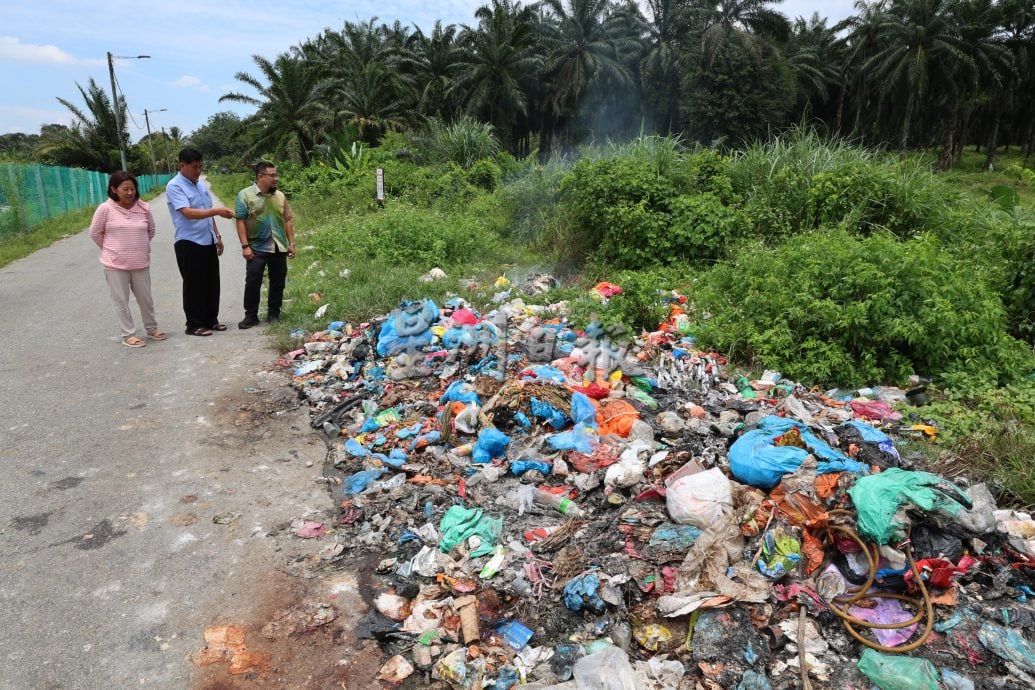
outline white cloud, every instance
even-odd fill
[[[202,80],[197,77],[190,75],[184,75],[172,83],[174,86],[186,88],[195,88],[200,91],[205,92],[210,90],[208,86],[202,82]]]
[[[19,132],[34,134],[38,133],[42,123],[53,123],[70,125],[72,121],[71,113],[66,110],[60,111],[29,107],[0,105],[0,134],[6,133]]]
[[[36,45],[22,42],[17,38],[9,36],[0,36],[0,60],[8,60],[18,62],[23,62],[64,65],[97,65],[104,64],[104,60],[96,59],[79,59],[55,45]]]

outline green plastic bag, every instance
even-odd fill
[[[633,386],[626,389],[626,394],[644,405],[651,410],[657,410],[659,406],[658,402],[646,392],[640,388]]]
[[[881,545],[904,540],[910,523],[903,510],[907,505],[929,512],[938,512],[953,516],[971,507],[971,502],[967,495],[952,483],[934,474],[920,471],[909,471],[893,468],[876,474],[860,477],[848,492],[856,509],[858,531],[864,537]]]
[[[483,515],[482,509],[468,509],[458,505],[454,505],[447,510],[440,523],[441,542],[439,546],[442,553],[449,553],[456,545],[474,535],[479,536],[482,540],[482,544],[475,550],[470,553],[470,557],[477,557],[491,553],[502,530],[503,518],[495,519]]]
[[[871,649],[865,649],[857,667],[867,678],[882,690],[939,690],[938,672],[934,664],[927,660],[905,656],[883,654]]]

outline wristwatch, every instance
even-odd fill
[[[246,249],[250,248],[250,244],[243,244],[241,245],[242,249]]]

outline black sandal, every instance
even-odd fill
[[[185,332],[187,335],[198,336],[211,336],[212,332],[206,328],[200,327],[196,327],[194,328],[187,328]]]
[[[209,328],[211,331],[215,331],[222,332],[227,330],[227,326],[221,323],[217,323],[210,326]]]

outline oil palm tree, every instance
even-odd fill
[[[782,49],[791,69],[794,73],[800,97],[804,100],[803,109],[806,113],[829,100],[831,89],[840,81],[840,72],[838,68],[836,31],[828,27],[825,19],[815,12],[809,20],[799,17],[792,22],[790,37]]]
[[[546,52],[544,74],[548,84],[545,107],[550,121],[555,122],[566,117],[578,117],[583,98],[590,89],[603,87],[613,91],[635,89],[633,74],[628,65],[631,56],[642,54],[642,44],[629,29],[628,16],[608,0],[544,0],[545,15],[543,44]]]
[[[449,88],[455,79],[462,51],[457,38],[457,27],[453,25],[444,26],[437,20],[430,34],[426,35],[419,27],[408,37],[403,62],[406,69],[411,73],[417,98],[416,105],[418,111],[427,116],[436,116],[448,121],[453,119],[459,112],[459,103],[456,98],[449,95]]]
[[[641,90],[646,110],[655,123],[655,128],[662,133],[672,133],[678,119],[680,100],[679,86],[682,80],[680,57],[689,26],[686,14],[688,0],[646,0],[645,4],[647,15],[645,24],[648,44],[640,66]]]
[[[974,81],[977,73],[976,61],[968,54],[949,9],[949,0],[901,0],[890,5],[877,21],[881,47],[862,66],[862,71],[870,79],[887,104],[902,102],[901,127],[898,139],[900,155],[904,158],[914,117],[932,91],[952,88],[955,81]]]
[[[706,65],[710,65],[725,41],[735,40],[745,48],[757,53],[766,50],[766,37],[784,41],[789,34],[789,23],[785,15],[767,6],[777,4],[783,0],[695,0],[687,11],[693,30],[700,34],[701,46]]]
[[[529,112],[528,92],[541,71],[542,59],[536,51],[535,15],[532,9],[510,0],[492,0],[490,5],[483,6],[475,11],[478,27],[464,26],[460,36],[462,51],[458,60],[458,77],[449,89],[448,94],[461,96],[469,113],[478,115],[491,124],[497,132],[507,132],[513,145],[513,127],[519,117],[527,117]]]
[[[254,139],[249,151],[269,150],[300,161],[306,166],[311,164],[314,145],[330,118],[329,110],[319,99],[320,76],[308,61],[283,53],[272,62],[259,55],[253,55],[253,59],[266,83],[245,72],[238,72],[234,78],[254,89],[259,95],[255,96],[234,92],[223,95],[219,100],[238,102],[256,106],[258,111],[245,121],[252,127]]]
[[[955,79],[946,93],[950,98],[951,109],[943,152],[937,165],[944,171],[951,167],[957,151],[956,133],[962,128],[964,132],[975,104],[981,98],[995,97],[1001,90],[1001,86],[1014,73],[1013,57],[1003,41],[998,7],[993,0],[958,0],[949,6],[948,11],[961,41],[962,49],[973,62],[975,70],[966,74],[969,79]]]

